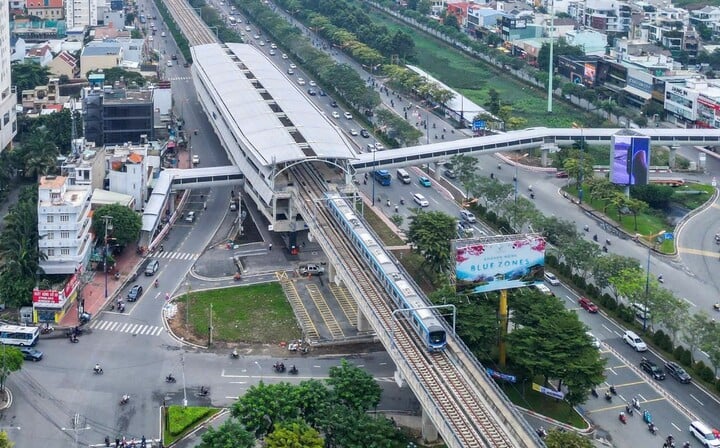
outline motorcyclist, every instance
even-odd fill
[[[96,364],[93,370],[94,370],[95,373],[100,373],[102,370],[99,363],[96,363]]]
[[[626,417],[625,412],[621,411],[619,414],[619,420],[624,423],[626,422]]]
[[[126,403],[129,402],[130,396],[128,394],[124,394],[122,397],[121,401],[122,403]]]
[[[170,382],[174,382],[175,380],[174,375],[173,377],[172,373],[169,373],[166,378],[167,381]]]
[[[295,365],[292,365],[290,369],[290,373],[297,373],[298,371]]]
[[[157,288],[159,285],[159,281],[160,280],[156,279],[154,281],[154,286]]]
[[[232,353],[232,357],[234,358],[238,358],[239,356],[238,352],[236,348],[234,348]]]

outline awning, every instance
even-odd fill
[[[625,86],[623,90],[633,95],[643,99],[645,100],[649,100],[652,96],[650,93],[646,92],[634,87],[630,86]]]

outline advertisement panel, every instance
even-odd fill
[[[543,282],[544,272],[544,254],[546,242],[540,235],[516,235],[515,236],[495,237],[480,239],[470,243],[465,242],[456,248],[456,266],[457,292],[478,293],[529,286]]]
[[[611,166],[611,170],[610,179],[612,183],[623,185],[645,185],[648,183],[649,171],[650,149],[650,137],[642,136],[616,135],[612,137]]]
[[[58,304],[60,301],[60,292],[55,290],[47,290],[33,289],[33,303],[50,304]]]

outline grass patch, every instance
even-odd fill
[[[391,230],[372,208],[364,204],[358,204],[358,208],[365,220],[381,240],[385,246],[401,246],[406,244],[406,242]]]
[[[553,114],[547,114],[547,98],[546,91],[532,87],[506,74],[502,70],[484,62],[473,58],[439,40],[411,27],[392,20],[385,14],[372,10],[372,18],[378,24],[384,25],[393,30],[401,30],[410,35],[415,44],[415,60],[410,64],[418,66],[476,103],[482,105],[488,101],[490,89],[494,89],[499,93],[503,103],[507,103],[513,106],[513,116],[521,117],[527,120],[527,126],[571,127],[573,122],[582,121],[584,116],[590,117],[580,110],[556,98],[553,103]]]
[[[583,429],[587,428],[587,423],[582,418],[566,401],[554,399],[533,390],[528,381],[525,385],[525,391],[523,395],[522,386],[513,386],[500,382],[499,385],[513,403],[524,408],[534,411],[579,429]]]
[[[186,434],[197,426],[202,422],[219,412],[219,409],[207,407],[186,407],[174,405],[167,408],[164,414],[165,422],[163,434],[164,445],[167,446],[183,437]]]
[[[714,194],[715,188],[709,185],[695,183],[694,183],[681,186],[674,189],[675,192],[671,198],[672,202],[680,204],[688,209],[692,210],[701,206],[709,200],[712,196]]]
[[[217,341],[256,343],[276,343],[300,338],[302,333],[298,326],[293,312],[280,285],[274,282],[269,283],[195,292],[190,292],[189,321],[189,330],[202,339],[206,338],[210,322],[210,304],[213,308],[213,339]],[[178,311],[176,319],[185,319],[185,304],[188,293],[177,299],[183,309]]]

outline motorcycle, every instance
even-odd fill
[[[592,396],[596,398],[600,397],[599,396],[595,388],[592,388],[591,391]]]
[[[664,279],[662,275],[659,275],[657,278],[658,282],[660,283],[664,283]]]
[[[654,435],[658,434],[657,433],[657,427],[651,422],[652,423],[648,423],[648,430]]]
[[[610,392],[609,391],[605,393],[605,397],[606,401],[611,402],[612,402],[612,396]]]
[[[627,424],[627,418],[624,412],[620,412],[619,417],[618,416],[620,422],[621,421],[623,424]]]
[[[640,411],[640,407],[639,400],[637,398],[633,398],[632,403],[633,408],[634,408],[639,411]]]
[[[615,385],[610,385],[609,388],[610,393],[613,395],[617,395],[617,392],[615,387],[613,386]]]
[[[130,396],[128,395],[123,395],[121,399],[119,404],[122,406],[128,403],[130,399]]]
[[[168,383],[175,383],[176,381],[175,376],[174,378],[171,374],[166,376],[165,381]]]
[[[297,368],[293,365],[290,369],[289,372],[290,374],[297,375],[299,372]]]
[[[209,394],[209,390],[207,387],[203,386],[201,386],[199,393],[200,396],[203,397],[207,396]]]
[[[233,359],[238,359],[239,357],[239,355],[236,349],[231,352],[230,357]]]
[[[628,404],[626,404],[626,414],[630,416],[633,416],[633,408]]]
[[[102,368],[93,368],[93,370],[94,374],[98,375],[102,375],[104,372]]]
[[[537,435],[542,439],[544,439],[548,434],[545,428],[543,427],[541,427],[536,430]]]
[[[273,366],[275,372],[280,373],[284,373],[286,370],[284,363],[275,363]]]
[[[69,341],[72,343],[78,343],[79,341],[79,340],[76,335],[72,335],[71,337],[70,335]]]

